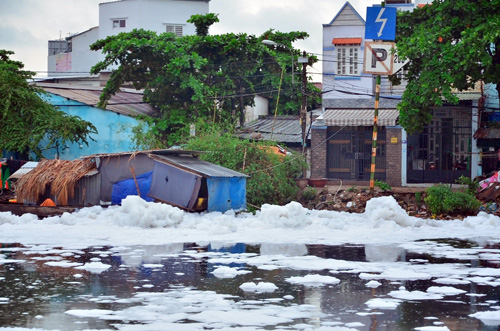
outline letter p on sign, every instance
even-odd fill
[[[395,46],[395,43],[389,42],[365,42],[364,65],[364,73],[372,74],[385,75],[391,75],[393,70],[393,62],[394,56],[392,50]]]

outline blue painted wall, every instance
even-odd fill
[[[78,116],[84,120],[91,122],[97,128],[98,133],[91,136],[96,141],[89,141],[89,145],[76,143],[74,144],[68,143],[64,146],[59,146],[59,149],[53,148],[43,152],[43,156],[48,159],[53,159],[58,152],[61,160],[72,160],[82,156],[103,153],[115,153],[129,151],[133,151],[132,134],[131,128],[139,123],[137,120],[128,116],[119,114],[109,110],[104,110],[81,103],[73,100],[69,100],[63,97],[49,93],[47,97],[46,101],[54,105],[58,105],[60,110],[70,115]]]

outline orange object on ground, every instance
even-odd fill
[[[56,205],[52,199],[49,198],[45,200],[41,205],[42,206],[56,206]]]

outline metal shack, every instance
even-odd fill
[[[148,195],[156,200],[161,201],[194,211],[224,212],[228,210],[246,210],[246,175],[212,163],[198,159],[194,153],[172,150],[163,150],[161,151],[153,151],[148,155],[154,162],[151,187]]]

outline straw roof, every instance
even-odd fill
[[[36,202],[41,197],[45,195],[50,188],[50,195],[55,197],[58,205],[67,205],[69,199],[74,197],[75,186],[80,178],[81,178],[92,170],[96,169],[96,165],[94,161],[89,159],[83,160],[66,161],[62,160],[43,160],[39,162],[38,166],[19,180],[16,185],[16,192],[18,201],[32,201]]]

